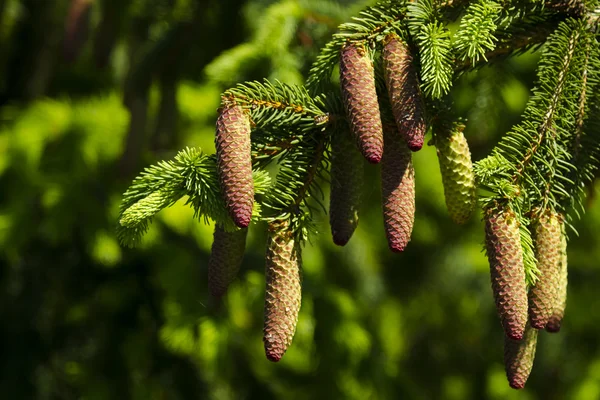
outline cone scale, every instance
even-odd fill
[[[522,339],[527,321],[528,309],[527,290],[519,228],[519,221],[511,210],[498,211],[487,210],[485,225],[487,255],[489,260],[492,286],[496,307],[506,336],[514,340]]]
[[[208,278],[209,290],[212,296],[219,297],[223,296],[226,292],[229,286],[236,277],[242,263],[244,254],[247,234],[247,229],[242,229],[232,232],[226,232],[221,225],[215,225],[214,238],[211,253],[208,264]]]
[[[422,148],[427,127],[424,119],[425,109],[421,93],[417,74],[409,47],[395,33],[386,38],[383,49],[383,62],[386,85],[398,131],[404,138],[409,148],[413,151],[417,151]]]
[[[476,187],[472,161],[468,143],[463,133],[465,126],[462,124],[454,124],[449,130],[443,129],[439,132],[436,132],[435,141],[444,190],[445,200],[450,217],[456,224],[463,224],[469,219],[474,209],[476,202],[475,191]]]
[[[251,130],[250,121],[241,106],[229,104],[224,106],[221,110],[217,122],[216,146],[217,168],[222,194],[229,214],[237,226],[243,228],[247,227],[251,221],[254,198],[254,184],[252,176],[251,146],[250,137]]]
[[[541,216],[535,227],[535,254],[538,262],[537,267],[540,272],[538,280],[529,292],[529,315],[531,326],[536,329],[544,329],[548,323],[553,314],[560,283],[560,272],[562,259],[561,248],[562,223],[558,214],[552,213]]]
[[[358,43],[348,43],[341,49],[340,62],[340,78],[342,97],[343,102],[351,129],[359,149],[365,158],[371,163],[379,163],[383,154],[383,139],[382,126],[377,95],[376,91],[374,70],[372,62],[364,46]]]
[[[270,224],[266,256],[266,279],[265,310],[263,340],[267,359],[276,362],[280,360],[291,343],[294,335],[301,303],[301,254],[299,244],[295,239],[293,232],[287,229],[285,224]]]
[[[360,205],[364,178],[363,167],[363,160],[352,140],[350,132],[343,130],[338,130],[332,135],[331,152],[331,183],[330,206],[330,223],[333,240],[336,245],[343,246],[349,241],[357,226],[359,220],[358,213]]]
[[[385,149],[381,170],[384,225],[389,248],[394,252],[402,252],[410,241],[414,223],[415,207],[415,191],[414,170],[412,162],[412,154],[398,133],[395,126],[386,126],[384,131]]]

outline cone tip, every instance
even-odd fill
[[[333,237],[333,241],[335,245],[340,246],[344,246],[348,243],[350,238],[337,235],[334,234]]]
[[[368,154],[365,154],[365,157],[370,164],[379,164],[382,158],[382,154],[380,153],[372,153]]]
[[[561,327],[561,323],[558,321],[549,321],[545,328],[547,332],[552,333],[557,333],[560,331]]]

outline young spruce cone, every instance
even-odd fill
[[[469,146],[463,132],[465,126],[462,124],[455,124],[450,131],[437,133],[435,140],[442,178],[446,203],[451,219],[455,222],[459,224],[465,223],[469,218],[476,204],[475,191],[475,179]]]
[[[342,130],[336,130],[332,136],[331,149],[331,182],[330,205],[330,224],[334,243],[343,247],[349,241],[358,224],[358,215],[364,178],[363,169],[363,159],[353,143],[349,132]]]
[[[490,264],[492,287],[497,310],[499,315],[506,335],[513,340],[518,340],[522,339],[527,319],[528,312],[527,291],[519,227],[519,222],[513,212],[509,210],[502,211],[487,211],[485,223],[487,256]]]
[[[269,229],[266,258],[266,286],[264,332],[263,340],[267,358],[271,361],[276,362],[280,360],[291,343],[295,332],[301,301],[301,255],[300,248],[291,231],[286,228],[285,224],[272,224]]]
[[[243,259],[247,234],[247,229],[242,229],[232,232],[226,232],[221,225],[215,225],[214,238],[208,265],[208,282],[210,294],[216,297],[222,297],[226,292],[228,287],[236,277]]]
[[[398,133],[395,126],[386,126],[384,131],[385,149],[381,167],[382,181],[382,192],[384,224],[389,247],[393,252],[402,252],[410,240],[414,223],[415,207],[415,191],[414,170],[412,162],[412,154]]]
[[[388,91],[397,128],[406,141],[411,151],[417,151],[422,148],[426,129],[424,114],[424,106],[417,75],[410,49],[397,35],[393,34],[387,37],[383,50],[383,60],[386,86]]]
[[[363,45],[356,43],[347,43],[342,49],[340,59],[340,77],[343,102],[346,110],[351,129],[360,150],[364,157],[371,163],[379,163],[383,153],[383,141],[382,126],[376,90],[373,64]]]
[[[561,252],[561,238],[562,230],[560,216],[554,213],[541,216],[535,228],[535,250],[536,258],[538,262],[537,266],[540,272],[539,279],[534,286],[530,288],[529,295],[529,315],[531,326],[536,329],[544,329],[553,313],[556,302],[560,280],[560,273],[562,257]]]
[[[559,332],[566,308],[567,296],[568,273],[567,246],[567,239],[563,229],[561,233],[561,240],[560,247],[561,261],[559,275],[559,282],[556,296],[553,308],[553,312],[546,326],[546,331],[553,333]]]
[[[237,226],[244,228],[248,226],[251,220],[254,197],[254,185],[252,175],[252,167],[250,138],[251,128],[249,119],[240,105],[226,105],[221,110],[217,122],[216,149],[218,173],[222,192],[228,212]]]
[[[506,374],[511,388],[518,389],[523,389],[532,369],[537,344],[538,330],[534,329],[528,324],[525,329],[524,335],[522,340],[514,340],[505,336],[504,351],[504,359]]]

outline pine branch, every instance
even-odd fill
[[[152,218],[161,210],[174,204],[186,195],[188,198],[186,203],[194,208],[196,217],[210,218],[224,225],[227,230],[234,230],[235,227],[226,210],[221,195],[216,172],[216,161],[214,155],[207,155],[196,149],[186,148],[177,154],[174,160],[161,162],[144,170],[142,174],[134,180],[132,184],[125,194],[121,205],[119,224],[117,231],[118,238],[123,244],[132,247],[137,245],[148,228]],[[270,177],[263,171],[254,171],[253,176],[256,194],[265,194],[270,187]],[[258,208],[254,211],[256,216],[261,212]]]

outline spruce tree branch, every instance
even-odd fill
[[[476,68],[482,65],[486,65],[495,60],[523,51],[532,47],[542,45],[548,37],[557,27],[559,20],[539,26],[529,34],[529,32],[514,36],[507,40],[498,43],[493,50],[485,52],[482,58],[478,60],[470,58],[458,59],[454,59],[455,73],[459,73]]]
[[[582,76],[582,87],[579,102],[578,112],[576,120],[576,130],[574,143],[573,148],[573,158],[577,158],[581,149],[581,138],[583,131],[585,113],[587,96],[587,87],[588,71],[590,47],[588,42],[587,51],[585,55],[585,58]]]
[[[551,129],[552,128],[557,107],[563,91],[566,75],[573,57],[575,46],[580,35],[580,31],[574,31],[569,41],[567,52],[564,56],[562,65],[560,69],[556,86],[551,98],[550,103],[538,130],[538,135],[537,139],[528,150],[512,179],[514,183],[518,183],[523,177],[523,172],[536,154],[537,151]]]

